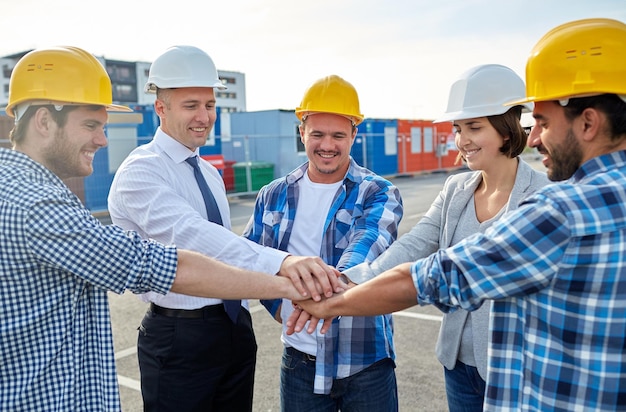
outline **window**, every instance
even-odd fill
[[[396,127],[384,127],[384,155],[397,155],[397,131]]]
[[[236,99],[237,94],[235,92],[220,91],[216,92],[216,98],[229,99]]]
[[[135,63],[128,62],[106,61],[106,70],[110,77],[112,82],[121,82],[128,83],[136,81],[136,70]]]
[[[2,66],[3,76],[8,79],[11,77],[12,70],[13,69],[9,67],[8,64],[5,64]]]
[[[236,79],[233,77],[220,77],[220,81],[221,80],[223,84],[236,84]]]
[[[301,140],[301,138],[299,128],[299,124],[297,124],[296,123],[295,128],[296,147],[298,153],[304,153],[305,151],[305,147]]]
[[[422,137],[421,128],[419,127],[411,127],[411,153],[421,153],[422,151]]]
[[[129,84],[113,84],[113,100],[119,102],[129,102],[131,103],[136,102],[137,98],[136,86]]]
[[[432,127],[425,127],[424,130],[424,152],[427,153],[431,153],[434,151],[433,142],[433,131]]]

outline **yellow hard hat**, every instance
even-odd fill
[[[526,102],[556,100],[563,100],[573,97],[580,97],[608,93],[626,96],[626,24],[612,19],[600,18],[593,18],[574,21],[556,27],[543,36],[532,50],[526,66],[526,98],[507,103],[507,105],[514,105]]]
[[[17,63],[12,72],[9,85],[9,95],[6,113],[12,117],[16,116],[16,108],[23,105],[34,104],[85,105],[103,105],[110,111],[132,111],[129,107],[112,104],[112,88],[110,79],[104,67],[93,55],[77,47],[56,47],[47,49],[36,49],[23,56]]]
[[[316,81],[306,91],[299,107],[296,108],[295,113],[298,119],[302,121],[303,117],[309,114],[316,113],[328,113],[340,115],[349,118],[356,125],[360,124],[365,117],[360,112],[358,95],[353,85],[336,75],[330,75]]]

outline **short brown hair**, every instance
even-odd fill
[[[61,110],[57,110],[54,105],[30,105],[25,112],[15,124],[9,135],[10,141],[14,147],[25,138],[29,121],[39,108],[44,108],[48,110],[52,118],[59,128],[64,127],[67,121],[68,113],[81,106],[75,105],[64,105]],[[95,105],[87,105],[95,110],[100,108],[103,106]]]
[[[520,155],[525,149],[527,141],[527,135],[520,122],[522,110],[522,106],[514,106],[502,115],[487,116],[488,120],[498,133],[505,138],[504,143],[500,150],[504,154],[510,158],[514,158]]]
[[[504,138],[509,137],[503,141],[500,152],[513,159],[522,153],[526,146],[527,138],[527,134],[522,126],[520,122],[522,110],[522,106],[513,106],[505,113],[498,115],[486,116],[487,119],[494,128],[498,134]],[[458,164],[464,159],[460,151],[454,163]]]

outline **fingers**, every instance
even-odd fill
[[[311,319],[311,315],[307,312],[303,310],[299,306],[294,304],[294,310],[286,322],[286,332],[288,336],[294,333],[297,333],[303,330],[308,320]]]
[[[315,332],[317,328],[318,322],[319,324],[320,319],[312,315],[310,316],[309,325],[307,329],[307,333],[311,334]]]
[[[335,292],[339,292],[344,290],[338,278],[339,272],[334,268],[325,264],[320,257],[308,257],[288,256],[283,262],[279,274],[287,277],[291,279],[295,287],[305,298],[310,296],[314,301],[320,301],[322,296],[330,297]]]
[[[324,319],[323,324],[320,330],[321,335],[322,334],[325,334],[330,328],[332,324],[332,318],[328,319]]]

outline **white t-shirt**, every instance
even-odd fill
[[[297,210],[288,246],[288,252],[300,256],[319,256],[327,217],[333,201],[342,181],[330,184],[315,183],[310,180],[306,172],[299,182],[299,192]],[[286,327],[284,323],[289,317],[293,311],[291,300],[283,299],[281,314],[283,321],[283,331],[281,339],[286,346],[291,346],[298,350],[316,356],[317,346],[316,340],[321,324],[315,333],[309,334],[306,330],[290,335],[286,335]]]

